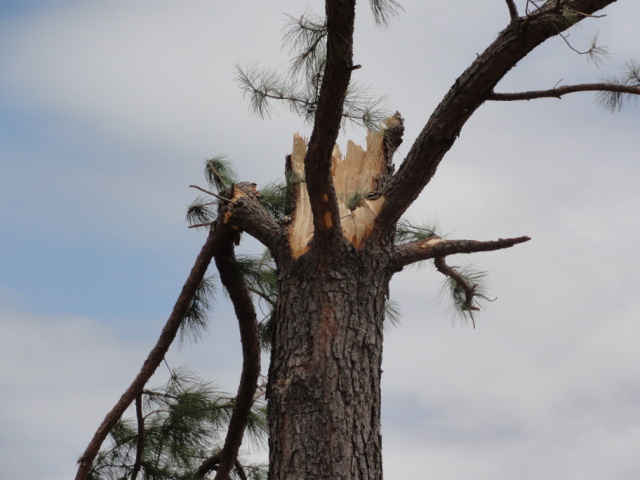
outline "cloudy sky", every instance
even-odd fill
[[[284,110],[266,122],[251,116],[233,77],[234,64],[287,67],[280,41],[285,11],[295,16],[323,6],[319,1],[244,2],[145,0],[136,1],[3,0],[0,5],[0,354],[1,361],[0,464],[6,478],[71,479],[76,460],[104,416],[133,377],[160,330],[205,236],[185,228],[184,210],[195,194],[187,185],[202,182],[203,159],[223,153],[233,160],[242,178],[260,184],[280,177],[294,132],[309,133],[309,128]],[[640,285],[638,206],[640,104],[613,115],[599,109],[592,94],[577,94],[561,99],[484,105],[469,122],[431,184],[408,213],[413,220],[435,220],[453,238],[490,239],[528,234],[534,240],[509,250],[473,255],[473,262],[490,272],[491,293],[498,298],[477,318],[477,329],[452,319],[445,300],[438,300],[441,278],[431,267],[409,269],[393,279],[391,296],[402,304],[403,320],[386,338],[383,383],[384,462],[387,478],[465,480],[561,478],[565,480],[637,479],[640,468],[640,359],[637,290]],[[388,108],[402,112],[408,126],[398,162],[452,82],[509,21],[505,2],[497,0],[403,0],[405,11],[387,31],[374,28],[365,1],[359,3],[356,44],[357,80],[388,96]],[[500,85],[499,91],[543,89],[556,85],[591,82],[618,71],[629,59],[638,58],[640,3],[621,0],[603,18],[588,20],[568,38],[576,48],[586,48],[595,32],[611,52],[606,65],[596,68],[558,39],[551,40],[520,63]],[[228,307],[221,301],[212,314],[210,335],[196,346],[170,352],[170,366],[190,365],[232,392],[237,386],[239,349],[236,328]],[[340,141],[364,139],[364,131],[348,130]],[[256,251],[256,244],[248,241],[244,251]]]

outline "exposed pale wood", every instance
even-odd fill
[[[291,172],[292,178],[288,180],[294,182],[294,196],[295,200],[294,215],[294,219],[291,226],[289,238],[293,257],[297,258],[308,251],[310,242],[313,235],[313,221],[311,207],[308,193],[304,179],[304,161],[307,148],[306,141],[298,134],[294,134],[293,148],[291,156]]]
[[[334,146],[332,158],[332,175],[340,212],[342,232],[345,238],[355,246],[361,248],[372,230],[375,219],[384,201],[384,195],[372,200],[364,197],[374,189],[376,180],[386,173],[386,161],[384,153],[381,132],[369,132],[366,139],[366,150],[350,140],[347,145],[347,153],[344,159],[338,145]],[[311,207],[304,177],[304,161],[306,153],[306,143],[303,137],[295,133],[291,158],[291,168],[295,185],[295,202],[294,217],[290,231],[290,242],[293,257],[297,258],[309,250],[309,244],[313,237],[313,223]],[[356,194],[363,197],[353,211],[348,206]]]

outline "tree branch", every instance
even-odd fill
[[[215,261],[220,275],[220,279],[228,293],[233,305],[239,325],[242,348],[243,363],[238,393],[235,400],[223,449],[217,472],[214,480],[227,480],[229,474],[236,462],[238,453],[254,400],[258,380],[260,373],[260,344],[256,314],[251,296],[246,286],[242,275],[236,264],[233,245],[229,243],[225,248],[215,255]]]
[[[197,189],[214,197],[217,198],[226,203],[230,203],[234,204],[236,203],[232,200],[224,197],[212,192],[195,185],[189,185],[190,188],[194,188]]]
[[[384,230],[392,228],[409,206],[418,196],[434,175],[440,162],[455,142],[463,126],[475,111],[491,94],[498,82],[525,56],[544,41],[569,28],[570,22],[560,23],[554,20],[553,12],[555,7],[555,2],[546,2],[538,11],[536,15],[530,15],[525,22],[513,22],[499,34],[497,39],[484,51],[456,81],[431,116],[411,148],[398,172],[380,192],[386,197],[378,217],[378,228]],[[574,18],[576,22],[614,2],[616,0],[566,0],[562,6],[572,12],[581,12]]]
[[[248,182],[241,182],[234,185],[231,198],[234,203],[221,208],[219,216],[223,218],[223,223],[232,225],[239,229],[238,234],[243,231],[254,237],[269,249],[277,260],[291,254],[288,245],[288,238],[281,226],[260,201],[260,195],[256,188],[256,185]]]
[[[221,457],[221,451],[219,451],[204,460],[194,474],[195,478],[200,479],[204,479],[207,474],[216,468],[220,461]]]
[[[425,240],[404,243],[399,245],[395,246],[390,265],[390,268],[395,272],[399,271],[404,267],[413,263],[438,257],[445,257],[452,254],[471,253],[493,251],[511,247],[515,245],[529,241],[531,237],[524,236],[515,238],[501,239],[490,241],[462,240],[444,240],[440,238],[432,238]]]
[[[136,454],[131,476],[131,480],[136,480],[136,479],[141,468],[144,448],[145,436],[144,420],[142,408],[142,391],[135,399],[135,405],[137,425],[137,431]]]
[[[325,0],[327,23],[327,59],[318,101],[313,130],[308,145],[305,161],[305,174],[314,223],[314,244],[317,248],[326,249],[332,241],[341,235],[340,220],[338,204],[331,176],[332,153],[339,132],[344,104],[353,66],[353,38],[355,14],[355,0]]]
[[[596,91],[625,93],[630,94],[640,95],[640,87],[636,86],[604,83],[594,83],[592,84],[583,84],[566,86],[545,90],[510,93],[492,93],[487,96],[487,100],[502,101],[530,100],[541,98],[560,98],[564,95],[577,92]]]
[[[506,0],[507,5],[508,7],[511,20],[514,21],[518,19],[519,17],[518,11],[516,6],[513,0]]]
[[[102,444],[109,433],[135,398],[140,395],[144,387],[164,358],[177,333],[188,310],[193,297],[205,274],[220,239],[220,235],[211,230],[196,260],[158,340],[145,361],[139,373],[112,409],[107,415],[94,435],[83,454],[78,461],[79,466],[75,480],[86,480],[93,462]]]
[[[237,460],[236,460],[234,464],[237,473],[240,478],[240,480],[248,480],[246,473],[241,463]]]

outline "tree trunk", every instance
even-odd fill
[[[389,279],[383,261],[389,257],[382,247],[358,250],[346,241],[331,252],[312,251],[279,267],[279,299],[276,311],[276,325],[269,376],[270,480],[339,479],[359,479],[374,480],[382,478],[380,419],[380,390],[384,305]]]

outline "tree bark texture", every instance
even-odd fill
[[[382,478],[380,419],[380,388],[384,306],[389,277],[386,266],[380,263],[390,255],[380,249],[357,250],[346,242],[329,258],[312,252],[279,266],[279,299],[276,311],[276,328],[269,375],[268,399],[270,436],[270,479],[359,479],[374,480]]]

